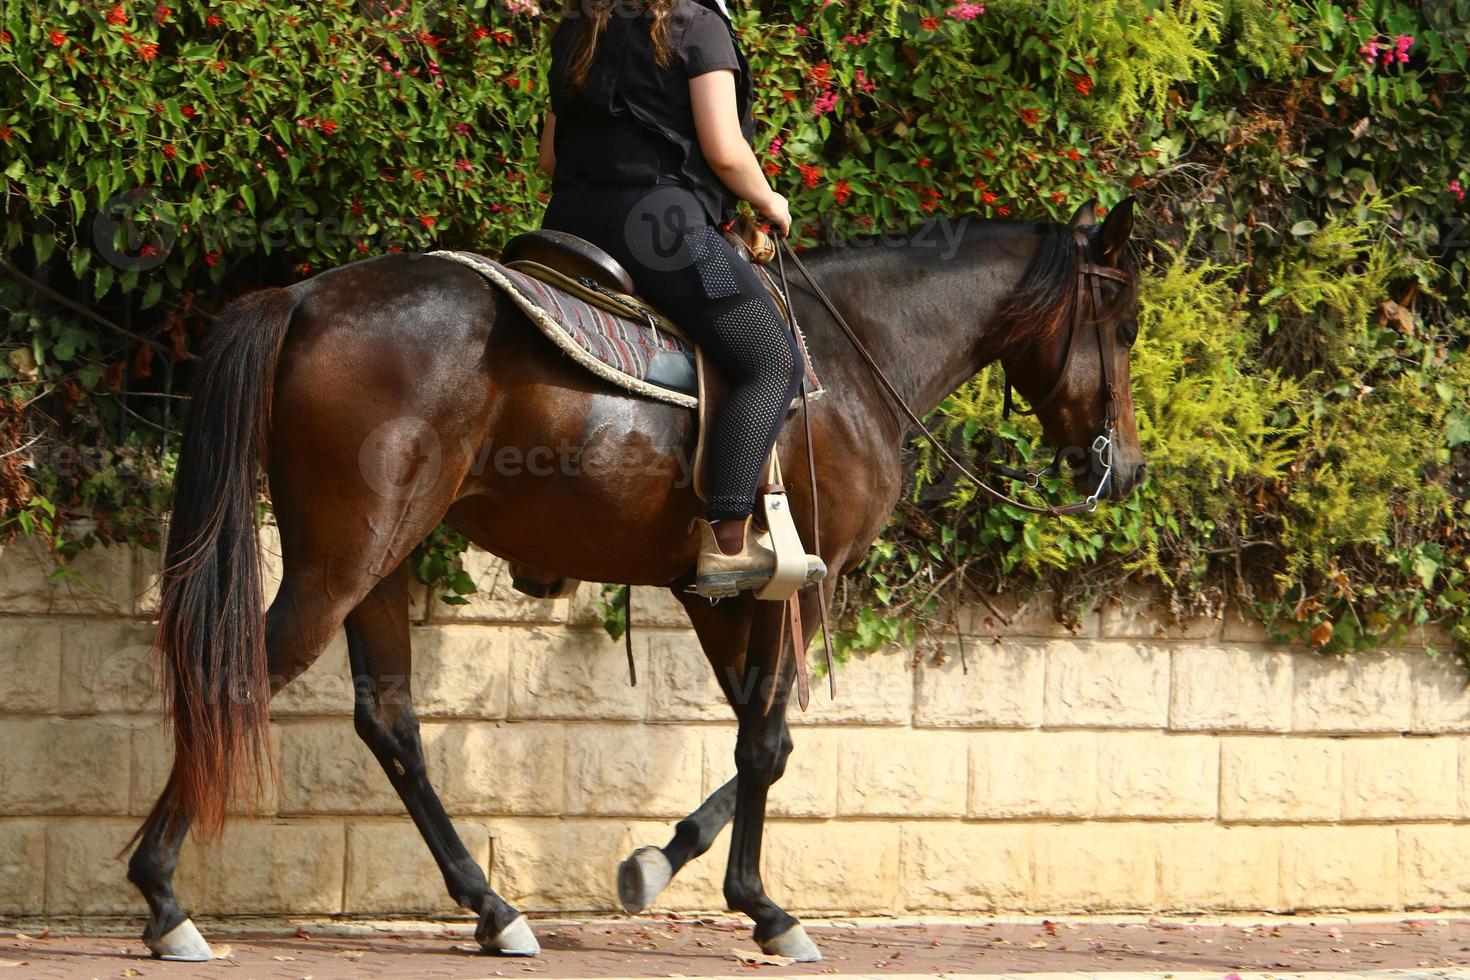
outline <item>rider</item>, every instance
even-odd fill
[[[696,591],[713,597],[763,585],[774,571],[774,554],[752,530],[750,520],[762,468],[803,379],[802,357],[784,321],[749,264],[738,256],[718,230],[741,198],[747,200],[785,236],[791,221],[787,201],[770,187],[750,145],[754,130],[750,73],[721,0],[573,0],[551,40],[550,105],[540,143],[540,166],[553,176],[553,192],[542,227],[571,233],[604,248],[628,270],[640,295],[681,326],[722,368],[731,382],[730,398],[709,431],[708,520],[702,520]],[[808,556],[808,583],[826,573],[819,558]]]

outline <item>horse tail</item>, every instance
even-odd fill
[[[172,717],[175,749],[169,824],[192,819],[206,838],[220,833],[228,805],[238,789],[259,790],[262,774],[271,766],[268,732],[268,677],[257,515],[260,466],[265,460],[277,363],[298,299],[291,291],[272,287],[234,301],[216,320],[203,360],[195,367],[188,420],[182,440],[161,587],[160,619],[156,643],[165,666],[167,706]]]

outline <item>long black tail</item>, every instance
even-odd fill
[[[261,774],[269,767],[267,660],[257,520],[260,465],[265,457],[277,363],[297,300],[284,289],[266,289],[236,300],[216,320],[208,347],[193,379],[191,407],[181,449],[162,582],[160,621],[156,643],[164,662],[175,741],[175,762],[169,803],[172,818],[191,818],[204,836],[216,835],[223,826],[226,810],[237,789],[259,786]]]

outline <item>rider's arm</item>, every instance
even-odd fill
[[[549,108],[546,113],[545,123],[541,134],[539,146],[539,166],[547,175],[553,175],[555,167],[555,152],[554,145],[556,116]]]
[[[702,154],[714,172],[733,193],[750,203],[786,233],[791,220],[785,199],[772,190],[752,149],[746,141],[739,124],[734,71],[721,69],[690,76],[689,87],[697,137]]]

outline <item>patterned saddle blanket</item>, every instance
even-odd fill
[[[572,281],[554,270],[531,263],[503,264],[475,253],[463,251],[437,251],[429,254],[468,266],[502,290],[563,353],[596,376],[639,395],[687,408],[699,407],[700,387],[697,349],[673,324],[633,297],[625,297],[585,281]],[[809,398],[823,393],[802,338],[798,332],[806,368],[806,388]]]

